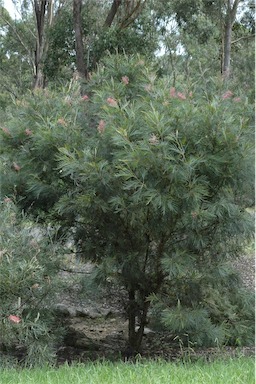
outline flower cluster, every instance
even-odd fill
[[[158,138],[155,134],[151,134],[150,138],[149,139],[149,143],[153,145],[157,145],[159,143],[159,139]]]
[[[11,134],[8,128],[6,127],[2,127],[2,131],[8,136],[11,136]]]
[[[129,77],[127,76],[123,76],[122,79],[122,81],[124,85],[128,85],[129,83]]]
[[[107,103],[112,107],[118,107],[118,103],[117,103],[116,99],[112,98],[113,97],[108,97],[107,99]]]
[[[8,318],[11,322],[17,324],[21,322],[21,318],[19,316],[13,315],[9,315]]]
[[[106,124],[104,120],[100,120],[98,125],[97,129],[99,133],[103,133],[105,129],[105,126]]]
[[[14,161],[12,165],[14,169],[14,170],[18,172],[21,170],[21,166],[20,166],[15,162]]]
[[[233,96],[233,92],[229,90],[228,90],[222,95],[222,99],[228,99],[232,97]]]
[[[224,100],[233,98],[231,99],[235,102],[240,102],[241,100],[241,98],[239,97],[233,97],[234,95],[232,91],[228,90],[220,97]]]
[[[171,87],[170,92],[170,97],[173,98],[177,98],[181,100],[186,100],[187,98],[185,94],[181,92],[176,92],[176,91],[175,87]],[[189,95],[189,97],[192,97],[192,92],[190,92]]]
[[[28,128],[25,130],[25,134],[28,136],[31,136],[33,132],[29,129]]]
[[[57,123],[63,126],[66,126],[67,125],[66,121],[62,118],[59,118],[57,121]]]

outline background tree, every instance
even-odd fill
[[[188,65],[191,66],[191,62],[199,63],[204,70],[208,69],[211,74],[221,72],[226,80],[230,76],[231,56],[231,47],[233,47],[232,58],[232,71],[236,71],[238,57],[236,54],[238,47],[235,47],[238,31],[239,29],[239,38],[246,41],[254,37],[254,32],[250,34],[249,29],[243,27],[243,13],[247,13],[254,9],[250,2],[229,1],[223,0],[215,2],[201,1],[190,0],[192,1],[174,1],[169,3],[169,7],[172,11],[168,13],[174,17],[178,25],[171,27],[171,18],[166,18],[167,14],[165,9],[159,5],[158,10],[158,17],[165,18],[166,22],[164,30],[164,40],[167,40],[166,46],[168,53],[172,57],[171,52],[175,51],[175,44],[177,47],[177,35],[179,38],[179,42],[183,48],[183,57],[186,58],[184,70],[188,70]],[[247,63],[244,67],[243,72],[253,61],[248,51],[244,49],[244,54],[247,59]],[[239,50],[241,55],[242,46],[240,43]],[[199,45],[195,45],[196,40]],[[243,28],[237,28],[238,25]],[[167,48],[170,46],[171,50]]]
[[[23,20],[12,20],[7,11],[2,7],[0,13],[1,33],[0,37],[1,41],[1,70],[0,68],[1,96],[2,100],[1,108],[5,107],[7,103],[10,103],[10,97],[18,98],[20,95],[25,93],[28,88],[31,88],[33,76],[34,76],[33,65],[34,60],[33,53],[33,36],[30,29],[31,23],[31,19],[27,18],[25,11],[23,15]]]
[[[37,36],[36,40],[35,59],[35,77],[34,88],[40,88],[44,86],[43,62],[43,56],[46,50],[45,33],[46,23],[48,27],[50,27],[53,19],[53,0],[34,0],[33,4],[36,23],[36,32]]]
[[[174,79],[177,74],[183,73],[187,78],[193,76],[200,76],[207,71],[211,76],[221,72],[223,55],[223,39],[224,23],[227,13],[226,2],[222,1],[215,2],[179,1],[165,2],[146,1],[100,2],[93,0],[85,0],[77,13],[81,19],[80,47],[84,50],[80,56],[83,61],[83,73],[92,71],[96,65],[107,52],[124,51],[128,53],[141,53],[153,59],[156,52],[167,52],[160,58],[163,66],[161,71],[172,73]],[[17,20],[7,20],[6,15],[2,11],[2,30],[1,41],[3,60],[1,81],[5,83],[7,97],[11,92],[18,95],[28,88],[29,75],[34,78],[38,66],[35,62],[36,41],[42,40],[43,54],[37,54],[41,73],[52,84],[70,80],[76,67],[74,23],[71,1],[51,2],[43,3],[36,1],[31,8],[25,5],[29,2],[21,2],[21,18]],[[232,30],[232,66],[233,78],[241,78],[240,84],[253,76],[254,65],[253,50],[253,22],[247,22],[254,19],[251,1],[242,2]],[[14,90],[12,79],[19,80],[19,86]],[[44,14],[40,10],[40,6],[45,11],[44,24],[40,18]],[[33,16],[34,8],[39,17]],[[38,25],[42,30],[39,34]],[[12,69],[16,76],[11,75]]]
[[[83,43],[82,26],[81,14],[82,6],[82,0],[73,0],[73,17],[74,21],[75,39],[76,55],[77,71],[80,77],[82,78],[87,77],[87,70],[85,62]]]
[[[224,78],[228,78],[230,74],[231,68],[231,49],[232,29],[236,18],[237,12],[237,11],[240,0],[227,0],[226,4],[226,12],[224,26],[223,48],[223,58],[222,71]]]

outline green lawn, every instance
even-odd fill
[[[99,363],[77,364],[72,366],[64,365],[57,369],[52,368],[15,370],[9,369],[4,369],[0,371],[0,383],[3,384],[94,384],[169,384],[173,383],[178,384],[205,384],[209,383],[216,384],[255,384],[254,367],[254,358],[244,358],[229,359],[207,363],[198,362],[196,363],[170,363],[162,361],[154,362],[120,363]]]

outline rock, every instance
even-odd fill
[[[100,311],[101,315],[106,319],[110,317],[113,313],[112,310],[103,308],[101,308]]]
[[[155,334],[153,333],[156,333],[152,330],[146,327],[144,329],[143,335]],[[135,328],[136,333],[139,329],[139,326],[138,326],[136,327]]]
[[[59,303],[55,305],[55,310],[61,314],[59,315],[70,317],[75,317],[77,312],[75,308],[64,305],[66,304]]]
[[[65,345],[77,348],[82,348],[88,350],[95,351],[99,350],[99,344],[90,338],[85,336],[83,332],[78,330],[74,328],[69,328],[64,340],[65,344]]]
[[[92,308],[78,308],[76,312],[76,315],[82,317],[87,317],[91,319],[95,319],[100,317],[102,316],[100,312],[97,311],[99,310]]]

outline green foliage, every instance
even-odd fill
[[[237,273],[233,271],[230,263],[222,264],[217,264],[205,269],[199,274],[193,265],[194,270],[189,277],[189,273],[185,274],[182,279],[173,273],[172,280],[168,293],[161,297],[152,297],[152,302],[154,303],[151,324],[160,329],[172,329],[173,333],[186,345],[191,342],[193,346],[213,346],[228,345],[245,346],[252,345],[254,341],[254,329],[253,325],[254,317],[254,294],[241,286],[241,282]]]
[[[0,328],[1,338],[0,351],[2,363],[14,356],[24,364],[28,366],[43,364],[54,361],[56,349],[61,337],[61,328],[59,322],[48,305],[58,292],[59,281],[56,276],[59,269],[61,255],[61,251],[59,246],[45,229],[31,222],[26,218],[21,216],[10,199],[5,199],[1,204],[0,245],[0,294],[1,298],[0,319]]]
[[[253,232],[253,223],[245,208],[248,202],[247,188],[253,178],[253,169],[248,181],[249,166],[254,152],[250,148],[251,111],[246,98],[242,101],[220,90],[214,95],[206,91],[207,100],[199,94],[189,95],[191,88],[179,93],[170,94],[170,86],[167,79],[159,79],[139,60],[129,60],[129,69],[122,61],[119,67],[117,57],[106,62],[104,67],[91,81],[96,92],[93,101],[94,107],[98,105],[98,119],[105,122],[104,131],[100,131],[92,149],[73,154],[61,149],[60,166],[64,175],[71,174],[79,186],[72,202],[73,208],[82,218],[77,234],[80,246],[85,253],[99,262],[111,260],[109,269],[126,287],[137,291],[137,304],[141,315],[145,297],[159,290],[167,294],[172,308],[162,320],[175,332],[188,332],[192,340],[201,345],[235,342],[234,335],[244,330],[240,335],[241,344],[252,341],[252,300],[240,317],[234,316],[245,295],[225,288],[225,284],[230,284],[235,276],[227,272],[222,264],[225,259],[239,255],[243,248],[242,238],[249,239]],[[70,208],[70,201],[64,197],[57,205],[62,212]],[[186,308],[175,313],[175,306],[178,299]],[[122,75],[129,76],[129,84],[121,83]],[[223,290],[226,295],[226,306],[222,306]],[[215,303],[212,309],[207,299]],[[237,326],[234,330],[234,320]]]
[[[59,176],[59,172],[56,161],[56,153],[59,147],[64,145],[67,141],[74,148],[80,140],[82,128],[78,124],[83,119],[83,107],[86,102],[81,97],[79,91],[75,85],[71,92],[63,89],[63,93],[57,93],[49,90],[41,90],[31,93],[15,103],[15,109],[9,109],[10,115],[10,123],[7,130],[3,127],[3,139],[5,146],[4,153],[9,152],[8,158],[4,155],[4,160],[2,165],[3,185],[1,192],[3,196],[10,194],[14,195],[18,200],[22,207],[27,209],[33,204],[33,213],[38,208],[47,212],[61,194],[64,186],[64,182]]]
[[[0,109],[5,109],[11,103],[13,98],[17,98],[26,92],[27,88],[30,88],[32,83],[33,69],[31,66],[31,61],[34,55],[33,18],[31,15],[26,16],[24,12],[22,19],[12,20],[9,15],[7,17],[5,10],[0,8],[0,59],[1,63],[0,74],[0,82],[1,86],[0,97]]]
[[[227,270],[225,262],[239,255],[254,233],[252,217],[246,210],[248,203],[252,204],[253,152],[251,141],[252,133],[253,109],[245,95],[221,87],[215,79],[192,83],[177,82],[175,90],[169,77],[158,78],[152,64],[137,56],[117,55],[106,57],[86,86],[87,95],[81,98],[75,85],[59,95],[54,92],[43,92],[30,96],[17,113],[3,128],[4,156],[3,194],[14,194],[22,206],[47,215],[73,230],[78,251],[87,259],[97,262],[96,277],[102,282],[109,277],[126,288],[127,294],[127,314],[129,318],[129,342],[135,348],[139,348],[141,332],[135,330],[135,317],[143,331],[151,297],[167,298],[162,322],[175,332],[188,333],[197,344],[208,345],[218,339],[219,343],[243,343],[245,336],[250,340],[251,319],[250,300],[233,282],[234,276]],[[247,310],[235,315],[245,299],[249,302]],[[32,133],[24,135],[28,126]]]
[[[111,27],[104,27],[105,19],[109,11],[109,4],[102,4],[93,0],[89,0],[84,3],[81,16],[84,39],[84,53],[86,65],[89,71],[93,71],[98,63],[108,52],[112,53],[125,51],[128,54],[134,54],[138,53],[152,57],[158,45],[158,35],[156,25],[152,24],[152,20],[149,9],[143,10],[141,14],[131,24],[126,27],[121,26],[122,17],[118,14]],[[59,81],[63,79],[69,80],[71,70],[75,69],[75,48],[72,11],[71,7],[67,4],[56,16],[56,21],[51,27],[48,32],[49,46],[48,52],[45,58],[45,72],[51,82],[57,77]]]

